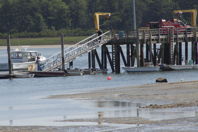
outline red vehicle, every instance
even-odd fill
[[[191,27],[192,28],[190,25],[186,24],[180,20],[178,19],[174,19],[166,21],[167,20],[163,19],[158,22],[150,22],[147,24],[147,28],[148,27],[151,29],[160,29],[162,33],[160,34],[168,34],[168,32],[170,29],[174,29],[171,31],[175,31],[173,32],[175,33],[179,32],[178,33],[187,31],[191,31]]]

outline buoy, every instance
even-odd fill
[[[112,78],[113,77],[109,76],[108,75],[107,80],[112,80]]]

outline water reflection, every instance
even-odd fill
[[[102,124],[104,121],[104,112],[98,112],[98,125],[102,125]]]
[[[8,109],[11,116],[13,111],[13,106],[9,106]],[[13,124],[13,119],[12,118],[14,117],[10,116],[9,125],[12,126]]]
[[[106,108],[115,107],[124,107],[122,108],[127,107],[134,107],[135,105],[135,104],[131,102],[117,101],[97,101],[96,103],[96,107],[103,108],[108,107]]]

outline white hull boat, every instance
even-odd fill
[[[154,66],[150,67],[123,67],[124,70],[128,72],[155,72],[160,71],[160,67],[158,66]]]
[[[25,50],[23,51],[15,50],[17,51],[12,51],[11,53],[12,69],[15,70],[21,70],[25,71],[32,70],[30,71],[34,70],[34,71],[38,69],[36,68],[39,62],[39,64],[41,64],[45,62],[46,60],[46,58],[42,56],[41,55],[41,54],[35,51],[29,51]],[[0,71],[6,71],[10,70],[8,68],[8,63],[1,63],[0,66]]]
[[[174,70],[189,70],[193,69],[193,65],[169,65],[170,68]]]

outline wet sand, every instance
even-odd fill
[[[167,83],[160,83],[144,85],[141,86],[123,87],[108,89],[100,90],[92,92],[86,93],[58,95],[53,95],[47,98],[52,99],[67,99],[98,100],[108,100],[123,101],[127,100],[128,101],[133,101],[133,102],[142,104],[144,105],[140,107],[149,108],[165,108],[182,107],[197,106],[198,104],[198,81],[192,81],[188,82]]]
[[[53,127],[39,126],[22,126],[24,127],[18,126],[14,126],[12,127],[6,126],[2,127],[0,127],[0,132],[83,132],[81,131],[86,130],[86,132],[94,132],[98,130],[104,130],[108,128],[108,129],[111,127],[99,126],[79,126],[63,127],[55,127],[51,126]]]
[[[172,109],[176,108],[178,109],[186,107],[198,107],[198,81],[191,81],[189,82],[166,83],[160,83],[138,86],[126,87],[122,87],[110,89],[98,90],[93,92],[85,93],[74,94],[56,95],[48,97],[50,99],[67,99],[88,100],[98,100],[105,101],[109,100],[114,101],[131,101],[136,103],[140,103],[139,109]],[[161,131],[168,132],[172,130],[169,130],[171,125],[172,125],[174,131],[178,131],[175,126],[181,126],[179,127],[186,126],[183,124],[188,123],[192,124],[194,125],[185,130],[190,132],[197,128],[193,126],[198,126],[197,121],[198,121],[198,117],[177,118],[175,119],[152,121],[147,119],[141,118],[124,117],[120,118],[114,117],[116,118],[105,118],[105,117],[101,120],[105,123],[122,124],[145,124],[150,126],[154,126],[154,128],[163,125],[166,127],[155,131]],[[99,119],[77,119],[75,120],[63,120],[66,122],[97,122]],[[144,130],[147,128],[143,126]],[[130,128],[129,131],[134,129]]]

